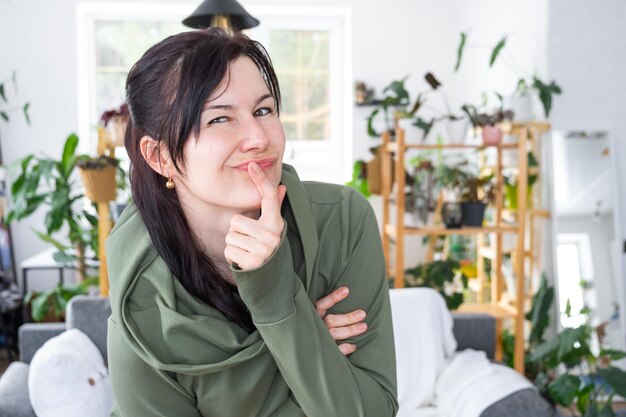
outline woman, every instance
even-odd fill
[[[300,182],[293,168],[281,164],[286,139],[279,118],[280,92],[274,71],[263,47],[243,35],[228,35],[217,29],[175,35],[150,48],[131,70],[127,82],[127,100],[132,116],[125,143],[131,162],[131,182],[134,204],[125,210],[107,242],[112,308],[108,335],[109,368],[117,403],[113,416],[318,417],[393,416],[397,410],[394,347],[388,294],[378,228],[368,202],[346,186]]]

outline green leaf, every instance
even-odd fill
[[[540,287],[534,296],[533,296],[531,309],[526,315],[526,319],[530,321],[531,327],[529,338],[530,347],[543,342],[543,336],[545,329],[549,326],[550,318],[549,314],[554,298],[554,288],[548,286],[546,277],[543,275]]]
[[[468,33],[462,32],[461,31],[460,38],[460,42],[457,49],[457,58],[454,70],[456,72],[459,70],[467,38]]]
[[[36,235],[42,240],[53,245],[57,250],[62,251],[66,250],[67,246],[61,243],[48,234],[43,233],[38,231],[35,231]]]
[[[609,349],[602,349],[600,352],[599,356],[602,357],[607,357],[612,361],[614,361],[622,359],[626,357],[626,352],[617,350]]]
[[[31,123],[31,120],[29,114],[30,103],[26,102],[28,103],[25,103],[22,109],[24,116],[28,125],[32,124]]]
[[[567,299],[566,304],[565,313],[567,317],[571,317],[571,306],[570,299]]]
[[[605,379],[606,383],[612,387],[615,393],[623,397],[626,397],[626,372],[619,368],[611,366],[605,368],[599,368],[597,373]]]
[[[50,307],[49,302],[50,297],[51,299],[52,291],[47,291],[37,295],[32,301],[31,310],[32,317],[34,321],[40,321],[44,319],[48,312]]]
[[[7,113],[8,112],[2,111],[0,111],[0,116],[3,120],[7,122],[9,121],[9,117]]]
[[[507,36],[504,36],[497,44],[492,51],[489,64],[489,68],[493,66],[498,56],[502,49],[505,45],[506,44]]]
[[[5,88],[3,83],[0,83],[0,97],[5,103],[8,102],[8,101],[5,94]]]
[[[567,374],[563,374],[548,385],[548,391],[552,399],[559,404],[566,406],[570,405],[578,394],[578,390],[580,386],[580,381],[577,377]]]
[[[62,169],[62,173],[64,178],[69,178],[70,174],[74,167],[74,163],[76,158],[75,153],[79,140],[77,134],[72,134],[67,137],[64,147],[61,162]]]
[[[587,410],[591,395],[595,388],[593,384],[589,384],[579,391],[576,405],[579,411],[583,413]]]
[[[373,126],[373,121],[375,117],[379,112],[380,109],[376,109],[368,116],[367,121],[367,131],[369,136],[377,138],[379,135],[375,130]]]

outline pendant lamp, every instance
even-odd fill
[[[211,27],[221,27],[228,30],[239,31],[251,28],[260,24],[259,20],[250,15],[236,0],[204,0],[191,15],[182,21],[183,24],[189,27],[201,29]]]

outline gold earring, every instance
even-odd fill
[[[171,190],[175,188],[175,183],[173,181],[171,177],[169,177],[166,182],[165,185],[167,189]]]

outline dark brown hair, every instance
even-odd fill
[[[126,97],[131,117],[124,142],[131,162],[130,179],[132,195],[157,251],[186,290],[191,294],[215,308],[233,322],[250,331],[254,328],[248,310],[238,296],[235,288],[221,277],[212,259],[203,253],[190,230],[175,193],[165,187],[165,178],[151,168],[141,154],[140,143],[142,137],[149,136],[167,149],[177,170],[184,166],[183,147],[185,142],[199,133],[201,112],[205,102],[227,73],[229,64],[240,56],[249,57],[258,67],[276,104],[276,112],[280,111],[280,93],[277,79],[269,57],[263,46],[242,34],[231,35],[219,28],[193,31],[171,36],[150,48],[130,70],[126,86]]]

